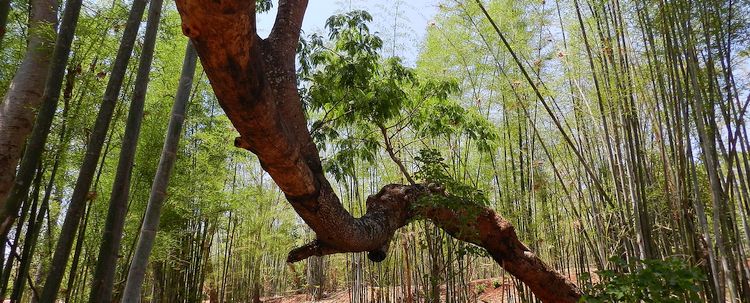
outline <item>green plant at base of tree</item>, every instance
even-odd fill
[[[611,262],[627,272],[619,272],[612,270],[598,271],[600,282],[593,285],[590,273],[581,275],[582,285],[586,290],[587,295],[582,298],[582,302],[658,302],[662,303],[681,302],[703,302],[698,292],[701,290],[700,283],[706,279],[705,275],[698,269],[689,265],[683,260],[672,258],[664,260],[641,260],[628,263],[618,258],[612,258]]]

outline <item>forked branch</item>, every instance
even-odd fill
[[[193,42],[219,102],[240,135],[235,144],[256,154],[262,166],[284,193],[294,209],[316,233],[317,240],[290,252],[289,261],[298,261],[313,255],[323,255],[342,252],[368,252],[371,260],[380,261],[385,258],[389,242],[396,231],[413,219],[419,217],[429,219],[456,238],[485,248],[499,264],[530,287],[534,294],[545,302],[576,302],[582,293],[576,286],[541,261],[519,241],[511,224],[490,209],[468,201],[459,208],[420,203],[422,197],[444,193],[419,185],[388,185],[368,198],[366,215],[355,219],[343,206],[323,173],[318,152],[311,138],[296,85],[296,77],[293,63],[301,24],[307,0],[281,0],[274,30],[268,40],[261,40],[256,33],[255,14],[255,1],[239,0],[177,0],[177,6],[183,20],[183,31]]]

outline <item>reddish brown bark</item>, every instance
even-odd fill
[[[535,294],[545,302],[576,302],[581,294],[579,289],[565,278],[542,262],[519,241],[511,224],[490,209],[468,202],[460,212],[447,207],[421,205],[417,200],[425,195],[444,194],[420,185],[388,185],[367,200],[367,213],[358,219],[345,210],[323,173],[318,151],[311,139],[296,86],[295,54],[307,0],[280,0],[275,24],[268,38],[262,39],[257,35],[255,20],[255,1],[235,0],[210,1],[206,0],[177,0],[177,6],[182,18],[184,34],[192,39],[219,102],[240,135],[235,144],[256,154],[261,164],[284,193],[295,210],[317,234],[317,240],[290,252],[288,261],[295,262],[311,256],[348,252],[368,252],[371,260],[380,261],[385,258],[390,240],[394,233],[414,218],[430,219],[454,237],[484,247],[498,263],[529,286]]]

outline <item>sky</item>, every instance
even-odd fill
[[[387,55],[395,55],[403,58],[406,64],[413,65],[417,58],[421,44],[424,39],[427,27],[438,11],[438,0],[310,0],[304,20],[302,29],[305,35],[314,33],[325,34],[325,21],[332,15],[346,12],[350,10],[365,9],[373,16],[373,23],[370,27],[371,30],[379,32],[385,43],[383,52]],[[260,36],[265,37],[272,27],[278,1],[274,1],[274,8],[269,12],[258,16],[258,28]],[[394,39],[394,27],[396,35]]]

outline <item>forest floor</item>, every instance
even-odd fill
[[[493,279],[480,280],[472,281],[466,291],[470,302],[502,303],[519,302],[517,299],[518,293],[513,285],[507,283],[500,285]],[[321,300],[313,301],[311,294],[298,294],[281,297],[267,298],[263,298],[261,302],[268,303],[302,303],[307,302],[330,303],[351,303],[351,295],[350,290],[346,289],[330,293],[326,292]],[[367,297],[366,302],[407,302],[405,299],[405,293],[401,291],[401,287],[393,287],[387,290],[379,288],[369,288],[367,293],[363,296]],[[445,298],[446,292],[445,286],[441,290],[441,298]],[[421,302],[422,300],[417,299],[417,294],[414,294],[413,302]]]
[[[522,302],[519,297],[519,292],[512,280],[499,278],[497,279],[484,279],[471,281],[465,290],[465,294],[468,298],[467,302],[494,303],[507,303]],[[313,301],[311,295],[307,294],[297,294],[280,297],[262,298],[261,301],[265,303],[303,303],[307,302],[330,303],[351,303],[351,294],[349,289],[345,289],[334,292],[325,292],[323,298],[317,301]],[[402,291],[402,287],[391,287],[386,289],[375,287],[371,287],[363,297],[367,297],[366,302],[394,302],[392,303],[406,302],[405,298],[405,292]],[[441,298],[445,298],[447,289],[444,287],[441,288]],[[416,298],[416,293],[414,293],[414,302],[422,302]],[[577,281],[576,277],[571,277],[574,283]]]

